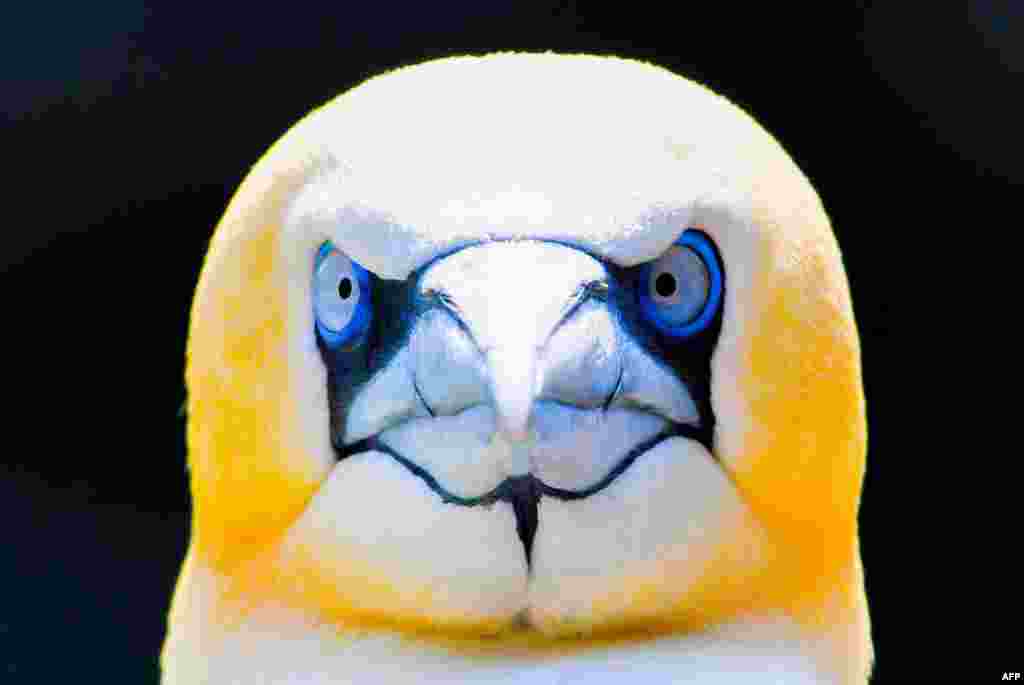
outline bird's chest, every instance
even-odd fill
[[[253,626],[245,626],[165,672],[164,685],[183,683],[236,683],[243,685],[262,683],[300,683],[310,685],[321,683],[386,683],[390,685],[436,682],[475,684],[514,683],[529,685],[565,683],[609,684],[616,683],[698,683],[705,685],[744,683],[785,683],[794,685],[844,682],[821,673],[811,655],[800,652],[808,648],[769,635],[674,638],[650,643],[594,649],[573,654],[533,656],[466,655],[393,637],[340,638],[331,631],[310,630],[304,636],[286,635]]]

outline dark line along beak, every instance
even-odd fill
[[[502,501],[511,503],[516,519],[517,533],[523,545],[528,567],[532,566],[532,547],[539,522],[539,502],[541,497],[545,496],[566,501],[584,499],[605,489],[634,463],[636,459],[668,438],[682,436],[699,439],[699,429],[677,423],[672,430],[658,434],[634,446],[601,480],[582,490],[570,490],[552,487],[530,474],[507,478],[491,491],[475,497],[462,497],[449,492],[429,472],[373,437],[351,444],[338,451],[341,459],[363,452],[376,451],[386,453],[426,483],[445,503],[468,507],[490,505]]]

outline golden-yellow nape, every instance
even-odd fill
[[[166,683],[363,681],[548,682],[560,678],[719,682],[865,682],[872,655],[858,544],[857,513],[867,445],[858,338],[840,253],[815,190],[773,138],[733,104],[684,78],[640,62],[578,55],[501,54],[434,61],[374,78],[310,114],[272,147],[239,188],[212,240],[194,300],[187,360],[189,462],[194,509],[191,547],[175,594],[162,663]],[[700,232],[724,275],[720,310],[703,343],[672,346],[633,309],[634,275],[667,253],[686,231]],[[325,244],[370,273],[374,325],[353,347],[360,363],[327,346],[318,331],[313,276]],[[523,511],[495,494],[511,483],[531,483],[535,531],[523,534]],[[609,470],[601,488],[571,490],[563,480]],[[611,374],[607,400],[579,399],[604,383],[585,374]]]

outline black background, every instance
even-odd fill
[[[727,4],[718,11],[700,3],[583,5],[517,2],[238,4],[176,0],[113,0],[103,3],[8,4],[0,13],[0,169],[2,173],[0,272],[5,370],[0,512],[6,533],[0,551],[0,683],[58,682],[98,675],[106,683],[155,683],[165,611],[187,540],[189,507],[184,460],[182,371],[188,307],[207,239],[234,189],[264,150],[307,111],[379,71],[451,54],[508,49],[580,51],[641,57],[703,82],[747,109],[781,141],[822,194],[844,253],[861,332],[870,424],[869,466],[862,509],[863,550],[878,659],[876,684],[908,675],[941,678],[950,659],[932,633],[951,639],[952,650],[973,660],[971,682],[990,682],[1003,670],[1021,670],[1019,589],[996,592],[1017,629],[959,616],[978,600],[974,580],[954,577],[953,564],[968,565],[1000,589],[998,568],[1020,569],[1015,507],[978,526],[963,523],[982,496],[956,489],[956,474],[981,460],[963,448],[982,432],[963,411],[979,397],[957,387],[974,367],[953,354],[932,367],[927,361],[946,338],[974,337],[957,298],[987,291],[972,272],[987,233],[1019,227],[1019,213],[999,214],[987,197],[1022,183],[1018,102],[1024,59],[1024,5],[1010,3],[903,3]],[[996,546],[962,551],[959,540],[994,532]],[[981,633],[994,657],[964,647],[960,633]],[[941,487],[930,477],[953,473]]]

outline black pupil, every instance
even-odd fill
[[[663,273],[657,276],[655,284],[655,288],[659,296],[664,297],[668,297],[675,293],[676,289],[676,279],[671,273]]]
[[[349,277],[343,277],[338,286],[338,293],[342,299],[348,299],[352,293],[353,288],[351,280]]]

